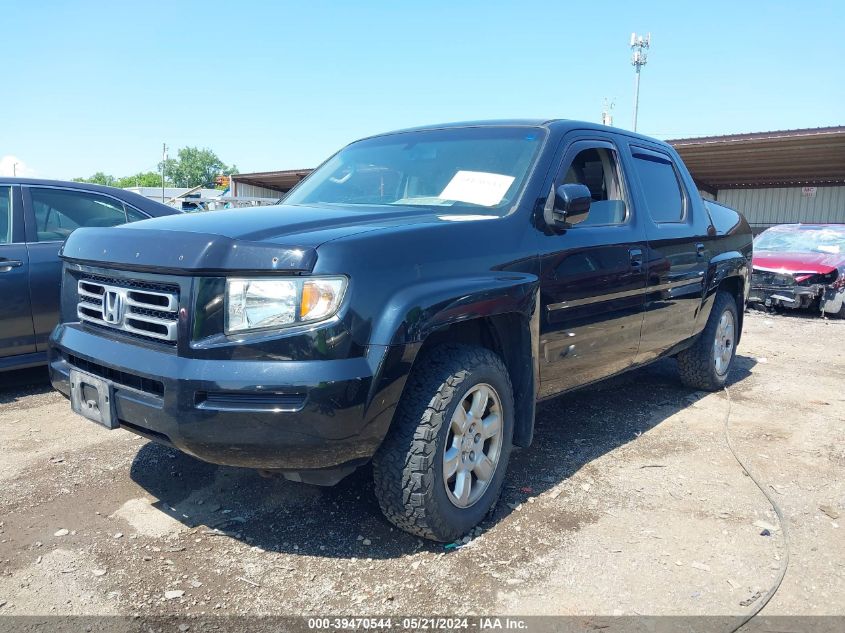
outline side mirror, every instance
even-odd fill
[[[553,204],[550,209],[547,205],[544,215],[545,221],[550,227],[567,228],[580,223],[587,219],[592,201],[592,196],[589,189],[584,184],[564,184],[557,187],[555,191]]]

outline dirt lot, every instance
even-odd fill
[[[68,402],[43,382],[12,387],[42,374],[3,375],[0,393],[0,614],[460,614],[744,614],[765,598],[784,561],[786,540],[770,505],[729,452],[723,431],[728,404],[725,394],[693,393],[679,385],[673,361],[669,360],[540,405],[535,445],[515,454],[498,510],[466,544],[450,548],[422,541],[390,527],[377,508],[368,471],[357,473],[332,489],[321,489],[261,477],[254,472],[205,464],[122,431],[109,432],[71,414]],[[845,421],[845,322],[751,313],[732,378],[730,427],[736,450],[772,489],[788,520],[791,556],[787,577],[763,614],[845,614]]]

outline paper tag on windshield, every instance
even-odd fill
[[[461,170],[457,172],[438,197],[443,199],[469,203],[484,206],[494,206],[500,203],[514,180],[515,177],[492,173]]]

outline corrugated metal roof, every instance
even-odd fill
[[[683,138],[665,141],[675,146],[684,145],[744,141],[749,140],[772,139],[790,137],[812,136],[822,134],[845,134],[845,126],[827,126],[829,127],[801,128],[763,132],[754,132],[709,136]]]
[[[773,187],[845,184],[845,126],[813,128],[668,140],[680,154],[699,186],[710,190],[749,187]]]
[[[236,193],[238,183],[244,183],[282,193],[289,191],[312,171],[311,169],[299,169],[295,170],[288,170],[251,173],[232,175],[233,187]]]

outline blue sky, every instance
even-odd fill
[[[156,168],[162,145],[208,147],[244,172],[313,166],[348,141],[377,132],[434,122],[509,117],[558,117],[599,121],[604,98],[615,99],[614,123],[623,129],[631,126],[634,75],[628,45],[631,31],[652,32],[652,46],[642,78],[639,131],[662,138],[845,124],[845,3],[839,1],[767,2],[747,1],[667,2],[465,1],[247,2],[58,2],[54,0],[2,0],[5,97],[0,108],[0,170],[11,172],[10,162],[18,161],[20,171],[41,177],[68,178],[103,171],[118,176]]]

